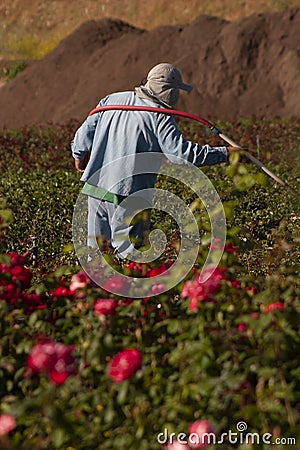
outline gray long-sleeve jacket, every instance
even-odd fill
[[[89,116],[77,131],[71,145],[73,158],[83,160],[87,153],[91,152],[88,164],[80,180],[90,185],[100,187],[108,191],[122,196],[126,196],[143,189],[153,188],[161,164],[164,157],[177,164],[193,164],[198,167],[212,165],[227,161],[227,147],[212,147],[208,145],[203,146],[185,139],[179,129],[173,116],[157,112],[133,111],[105,111]],[[107,105],[159,106],[148,100],[140,98],[132,91],[110,94],[99,102],[98,106]]]

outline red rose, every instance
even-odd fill
[[[189,436],[189,447],[193,449],[204,449],[209,447],[214,441],[215,432],[211,424],[208,420],[197,420],[190,425],[189,430],[190,435]]]
[[[9,414],[1,414],[0,417],[0,436],[3,436],[7,434],[16,427],[16,422],[15,417]]]
[[[97,315],[114,315],[118,304],[117,305],[117,301],[114,299],[108,298],[100,298],[95,301],[94,306],[94,313]]]
[[[132,302],[133,304],[134,299],[128,298],[130,299],[120,299],[118,303],[118,306],[129,306]]]
[[[245,323],[241,323],[238,325],[238,329],[241,333],[242,332],[246,331],[247,327]]]
[[[129,378],[135,374],[141,368],[142,364],[142,355],[137,349],[134,348],[130,349],[126,349],[114,356],[110,364],[108,375],[112,378],[114,382],[119,383]]]
[[[220,288],[222,280],[226,280],[226,274],[225,276],[226,269],[222,268],[211,268],[209,267],[205,269],[197,276],[196,281],[201,285],[202,285],[206,296],[207,295],[213,294]],[[203,283],[202,280],[206,280]]]
[[[37,344],[31,349],[27,362],[27,366],[32,372],[37,373],[46,373],[51,371],[55,365],[56,361],[55,348],[55,343],[49,339],[47,339]]]

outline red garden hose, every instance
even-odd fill
[[[260,161],[252,155],[245,149],[236,143],[229,137],[223,133],[213,124],[207,120],[197,115],[177,110],[165,108],[145,106],[127,105],[106,105],[97,107],[90,112],[89,115],[90,116],[96,113],[109,110],[117,110],[140,111],[152,112],[161,113],[169,115],[173,115],[197,121],[209,128],[213,133],[218,135],[225,141],[230,145],[236,147],[242,151],[245,156],[249,159],[256,165],[277,182],[286,188],[294,195],[298,198],[300,198],[300,194],[293,188],[287,183],[281,179],[269,169]]]

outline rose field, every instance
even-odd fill
[[[181,282],[162,294],[141,298],[122,297],[122,282],[116,274],[104,288],[99,287],[80,267],[72,241],[73,210],[82,186],[71,155],[70,143],[79,124],[71,122],[62,126],[33,127],[0,131],[0,396],[0,448],[12,450],[125,450],[240,449],[295,449],[300,447],[300,388],[299,347],[300,279],[300,221],[299,200],[238,153],[231,154],[229,163],[201,169],[213,184],[221,199],[226,216],[226,244],[218,266],[204,283],[200,283],[200,274],[211,245],[216,253],[221,252],[217,242],[211,242],[209,214],[191,191],[170,177],[158,176],[157,187],[180,197],[193,213],[200,231],[201,241],[195,265]],[[300,120],[296,118],[270,120],[251,118],[218,124],[222,130],[243,146],[296,190],[300,191],[299,147],[300,143]],[[166,250],[157,261],[150,263],[114,262],[116,270],[132,277],[150,279],[167,270],[176,259],[180,235],[175,219],[156,209],[152,216],[152,228],[162,228],[167,238]],[[179,124],[186,138],[214,145],[223,145],[218,138],[199,125],[181,120]],[[120,295],[110,294],[111,285],[119,285]]]

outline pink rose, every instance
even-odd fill
[[[252,314],[251,312],[251,317],[257,319],[261,316],[260,315],[258,312],[253,312]]]
[[[74,357],[72,354],[74,347],[55,342],[50,339],[45,339],[45,340],[37,344],[31,349],[27,362],[27,368],[34,373],[44,373],[56,384],[62,384],[69,376],[77,373],[77,365]]]
[[[190,433],[188,442],[191,449],[205,449],[214,443],[215,432],[211,424],[208,420],[197,420],[190,425],[189,429],[189,433]]]
[[[19,298],[21,294],[20,293],[17,287],[14,283],[9,283],[5,285],[4,283],[2,284],[1,282],[0,291],[1,297],[11,305],[13,305]]]
[[[90,279],[87,275],[83,270],[82,270],[75,274],[73,275],[70,282],[69,288],[71,291],[75,291],[78,289],[83,289],[90,283]]]
[[[119,383],[129,378],[135,374],[142,366],[142,356],[138,349],[133,348],[131,349],[126,349],[114,356],[110,364],[108,375],[112,378],[114,382]]]
[[[9,414],[1,414],[0,417],[0,436],[3,436],[7,434],[16,427],[16,422],[15,417]]]
[[[115,299],[107,298],[100,298],[95,301],[94,306],[94,313],[99,316],[104,315],[114,315],[116,311],[116,309],[118,305],[116,300]]]

